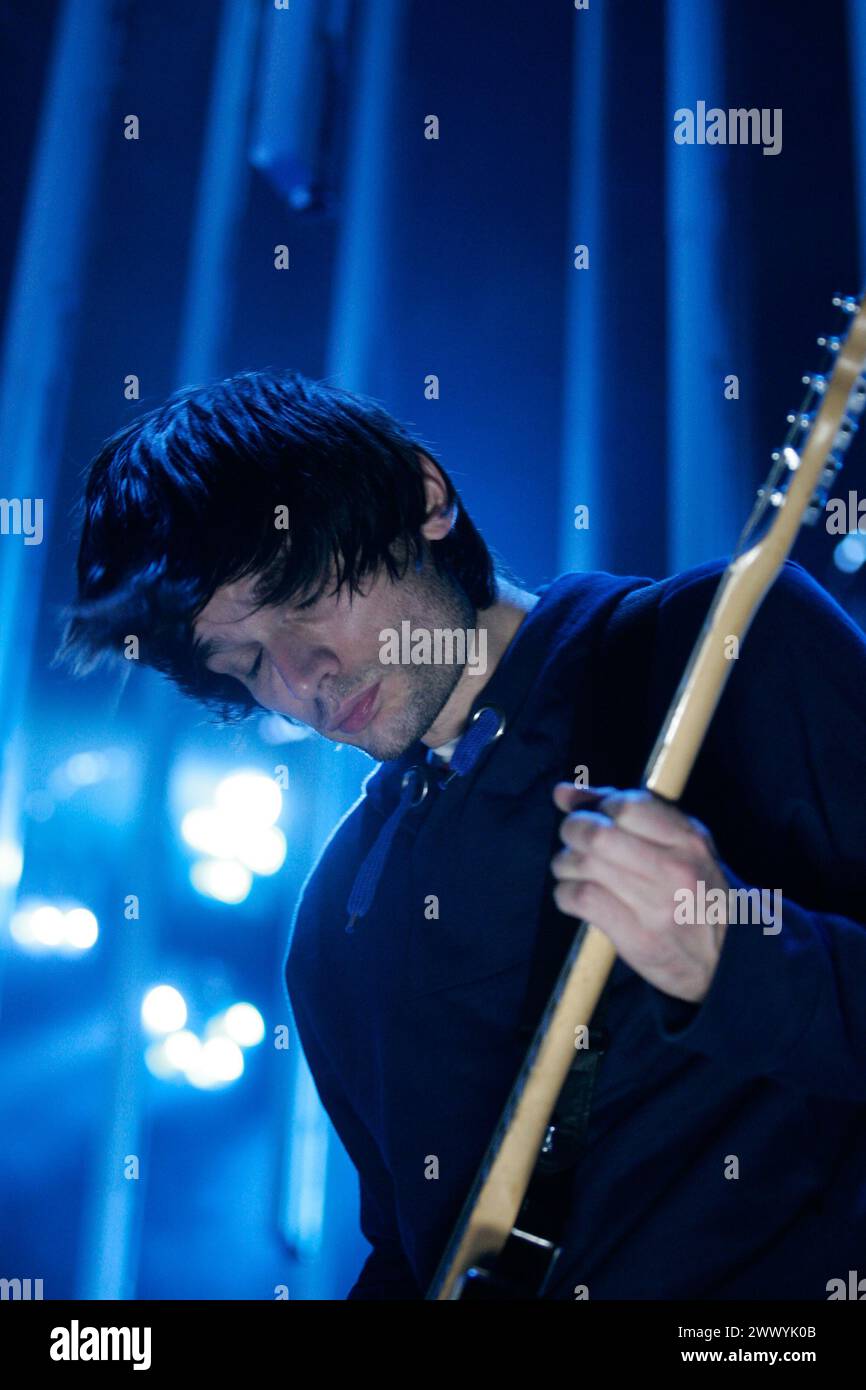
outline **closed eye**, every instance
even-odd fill
[[[261,648],[251,668],[244,675],[245,680],[254,680],[258,675],[261,668],[263,653],[263,649]],[[320,595],[316,594],[307,600],[294,606],[295,612],[311,609],[318,603]]]

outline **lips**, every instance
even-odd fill
[[[376,698],[381,682],[380,681],[338,713],[337,720],[332,726],[332,730],[347,733],[355,733],[367,726],[371,719]]]

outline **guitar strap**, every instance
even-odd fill
[[[584,1149],[596,1076],[609,1039],[604,1023],[610,976],[592,1018],[587,1047],[576,1049],[575,1059],[561,1092],[516,1225],[556,1244],[561,1237],[573,1200],[573,1168]],[[646,702],[641,696],[641,674],[648,690],[655,638],[655,619],[659,590],[653,582],[637,586],[620,601],[606,625],[599,652],[597,707],[604,709],[619,742],[612,760],[624,781],[636,785],[648,752]],[[532,1037],[541,1015],[541,1001],[546,1002],[553,987],[546,929],[548,923],[540,922],[521,1028]],[[579,748],[580,730],[573,731],[572,749]]]

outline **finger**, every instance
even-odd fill
[[[573,783],[563,781],[556,784],[553,790],[553,799],[560,810],[568,812],[585,805],[593,805],[606,794],[613,793],[616,789],[609,787],[575,787]]]
[[[624,829],[600,811],[582,810],[566,816],[560,825],[559,834],[565,848],[555,856],[551,866],[559,863],[563,876],[575,877],[589,865],[589,871],[603,863],[616,873],[639,877],[643,881],[655,880],[660,868],[661,847]]]
[[[564,860],[552,867],[557,887],[568,883],[577,886],[591,882],[601,888],[636,920],[645,920],[653,882],[634,874],[628,874],[613,866],[594,861],[591,867],[583,864],[571,865]]]
[[[644,790],[615,791],[601,799],[596,808],[611,819],[621,828],[652,843],[685,848],[697,854],[703,853],[710,842],[709,834],[700,821],[687,815],[677,807]]]
[[[629,947],[633,940],[636,924],[632,911],[611,893],[607,887],[592,880],[587,880],[579,883],[559,882],[554,889],[554,898],[556,905],[561,912],[588,922],[609,937],[620,955],[624,946]]]
[[[577,884],[591,882],[602,888],[638,921],[646,917],[647,907],[657,895],[657,866],[649,873],[644,872],[632,862],[627,853],[622,863],[613,857],[605,858],[592,851],[586,854],[565,848],[551,860],[551,870],[554,878],[560,883]],[[658,856],[669,851],[639,843],[635,837],[623,832],[617,832],[611,822],[606,822],[607,830],[615,832],[620,842],[629,841],[632,846]]]

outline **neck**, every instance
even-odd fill
[[[538,601],[538,596],[501,580],[497,584],[496,600],[492,606],[479,612],[478,623],[486,631],[487,651],[487,663],[485,672],[476,674],[465,667],[457,684],[434,722],[423,737],[422,742],[431,747],[437,747],[459,736],[465,728],[470,708],[481,690],[486,686],[524,619]]]

